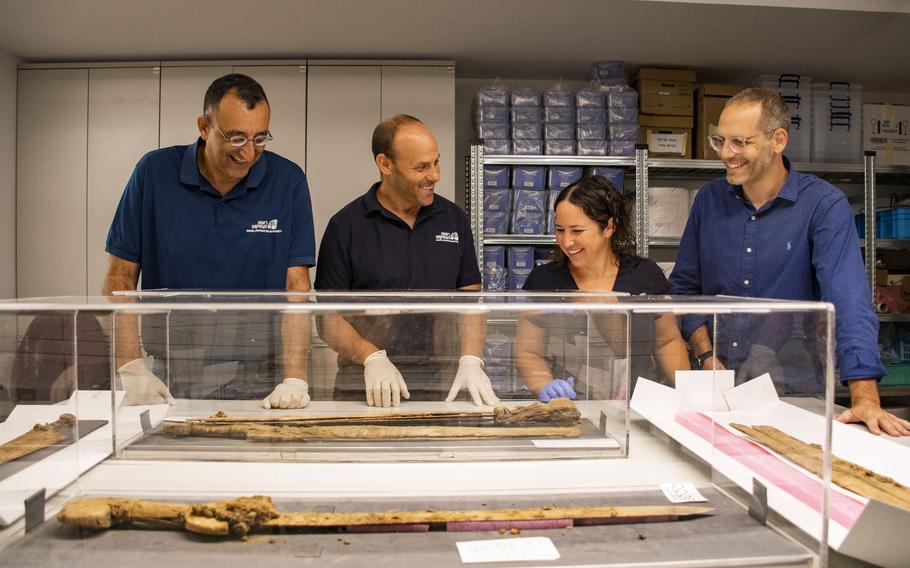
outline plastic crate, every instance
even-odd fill
[[[901,337],[899,344],[899,355],[901,362],[910,363],[910,337]]]
[[[890,210],[891,214],[892,231],[893,235],[891,238],[903,239],[904,238],[910,238],[910,208],[902,207]]]
[[[898,365],[886,365],[886,375],[881,379],[880,384],[882,386],[893,386],[910,385],[910,364],[900,364]]]

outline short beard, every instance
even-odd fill
[[[768,147],[768,151],[759,155],[756,159],[750,161],[748,167],[751,171],[751,175],[740,183],[734,180],[729,172],[726,177],[727,182],[732,185],[744,185],[754,181],[760,178],[767,172],[774,160],[774,150]]]

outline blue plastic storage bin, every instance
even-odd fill
[[[512,187],[517,190],[524,190],[528,189],[535,190],[541,190],[546,189],[547,166],[514,166],[512,169]]]
[[[491,188],[506,189],[510,187],[510,166],[496,166],[484,166],[483,171],[483,183],[485,188]]]
[[[550,166],[548,170],[547,183],[547,189],[563,189],[575,181],[581,178],[583,174],[582,168],[573,166]]]

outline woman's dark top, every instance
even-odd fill
[[[661,269],[652,260],[635,258],[621,263],[612,292],[623,292],[633,295],[668,295],[672,293],[668,280]],[[656,316],[652,314],[633,314],[631,337],[631,382],[633,386],[638,376],[659,380],[660,375],[652,356],[654,345]],[[578,290],[578,286],[570,272],[568,266],[559,266],[552,262],[534,268],[523,287],[524,291],[541,291]],[[561,369],[553,368],[557,378],[566,378],[559,376]],[[537,318],[532,318],[532,322],[538,325],[544,323]],[[567,342],[575,339],[566,337]],[[557,328],[565,326],[557,324]]]

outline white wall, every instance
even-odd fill
[[[12,298],[16,297],[16,260],[15,256],[16,246],[15,236],[16,204],[15,182],[16,178],[16,144],[17,58],[0,50],[0,106],[0,299]]]

